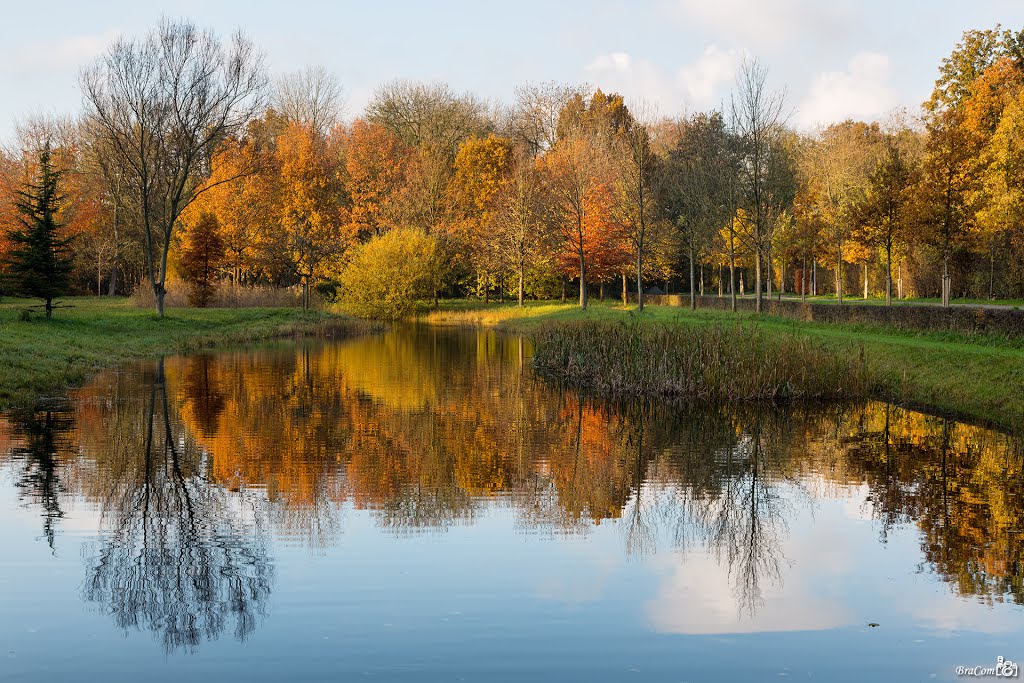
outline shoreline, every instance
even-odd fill
[[[74,308],[62,309],[49,321],[38,318],[26,322],[18,320],[18,311],[24,307],[24,301],[5,299],[0,305],[0,413],[32,410],[62,397],[100,371],[128,362],[161,356],[288,338],[330,335],[351,336],[375,331],[379,324],[323,311],[306,311],[296,308],[245,308],[167,309],[166,318],[158,319],[151,310],[137,308],[125,299],[83,297],[66,300]]]
[[[888,329],[878,326],[807,322],[774,316],[706,310],[692,311],[671,306],[648,305],[642,314],[635,313],[633,305],[623,309],[620,302],[592,302],[587,312],[570,303],[530,302],[521,310],[514,303],[486,305],[459,301],[419,317],[420,322],[448,326],[481,327],[522,334],[534,334],[540,325],[583,321],[606,322],[636,321],[642,325],[721,326],[753,325],[761,333],[777,337],[791,335],[806,336],[827,353],[847,353],[852,346],[862,351],[873,381],[866,397],[954,419],[1018,434],[1024,433],[1024,393],[1018,389],[1024,385],[1024,342],[992,336]]]

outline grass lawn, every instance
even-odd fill
[[[350,319],[328,313],[289,308],[177,309],[167,309],[165,319],[159,319],[152,310],[136,308],[121,298],[70,297],[63,300],[74,308],[55,310],[53,319],[48,321],[38,312],[28,321],[20,320],[20,311],[35,302],[6,298],[0,304],[0,410],[28,407],[44,399],[60,395],[68,388],[80,383],[92,372],[130,359],[182,352],[210,346],[257,341],[296,334],[321,332],[353,324]]]
[[[821,345],[823,352],[862,348],[872,376],[872,393],[876,397],[1018,431],[1024,431],[1024,341],[999,338],[936,333],[898,331],[885,328],[811,323],[776,317],[708,310],[693,311],[676,307],[648,306],[642,315],[615,303],[593,303],[585,313],[572,304],[532,302],[521,310],[513,304],[480,305],[455,302],[423,316],[422,320],[435,324],[494,326],[511,331],[529,332],[544,321],[583,320],[611,321],[637,319],[645,323],[662,323],[676,325],[737,325],[737,335],[742,336],[744,326],[756,325],[764,332],[806,335]]]

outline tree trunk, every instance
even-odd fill
[[[518,276],[518,305],[521,309],[524,305],[524,292],[525,268],[524,263],[520,260]]]
[[[806,299],[808,279],[808,272],[806,266],[807,257],[806,255],[806,251],[804,251],[802,260],[801,281],[801,301],[806,303]]]
[[[723,282],[722,284],[723,276],[723,267],[720,262],[719,268],[718,289],[718,298],[723,298]]]
[[[155,294],[158,317],[163,318],[164,316],[164,307],[165,289],[160,285],[154,285],[154,294]]]
[[[903,287],[902,268],[902,259],[898,264],[898,275],[897,283],[898,293],[898,297],[901,301],[904,297]]]
[[[642,312],[644,309],[644,295],[643,286],[642,263],[641,255],[638,249],[637,260],[637,310]]]
[[[948,255],[945,255],[943,262],[942,289],[942,307],[950,307],[951,279],[948,269]]]
[[[691,246],[688,252],[689,258],[689,282],[690,286],[689,289],[690,309],[694,311],[696,307],[695,296],[695,263],[694,252]]]
[[[780,283],[778,293],[778,300],[781,301],[782,297],[785,292],[786,270],[786,265],[784,259],[781,263],[780,279]]]
[[[621,274],[622,276],[622,301],[624,307],[628,305],[628,297],[627,274],[624,269]]]
[[[585,310],[587,307],[587,290],[586,281],[585,258],[581,249],[579,256],[580,260],[580,265],[579,304],[581,308]]]
[[[864,274],[863,283],[864,284],[863,299],[866,301],[869,297],[868,266],[866,260],[863,264],[863,276]]]
[[[766,280],[767,300],[771,301],[772,296],[773,276],[773,268],[771,256],[771,252],[769,251],[765,258],[766,270]]]
[[[817,290],[816,267],[816,257],[814,257],[812,265],[813,269],[812,272],[812,287],[811,291],[813,296],[817,296]]]
[[[759,314],[762,310],[762,257],[759,249],[758,249],[755,257],[755,312]],[[741,285],[741,293],[742,291],[742,283]],[[741,284],[742,282],[742,275],[741,277]]]
[[[567,300],[567,279],[564,275],[562,278],[562,287],[561,302],[564,304]]]
[[[699,294],[702,298],[705,294],[704,284],[704,268],[703,263],[700,266],[699,271],[700,275],[699,280]]]
[[[735,259],[731,249],[730,251],[730,263],[729,267],[730,275],[730,279],[729,290],[731,302],[731,312],[737,312],[736,287]]]
[[[891,247],[886,250],[886,307],[892,307],[892,283],[891,260]]]
[[[605,284],[603,280],[599,283],[599,302],[603,303],[604,299],[604,294]]]
[[[484,295],[485,304],[489,304],[489,286],[488,288],[489,280],[488,275],[486,271],[485,271],[482,278]]]
[[[836,277],[836,286],[837,300],[839,305],[842,305],[843,289],[843,273],[842,244],[842,240],[839,240],[838,243]]]

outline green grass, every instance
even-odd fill
[[[428,316],[426,320],[446,324],[486,324],[510,331],[533,333],[544,322],[591,320],[596,321],[637,320],[643,324],[663,323],[684,326],[703,326],[753,322],[761,333],[779,335],[792,334],[803,335],[815,342],[823,353],[846,354],[851,347],[863,351],[872,383],[869,395],[903,404],[1020,432],[1024,430],[1024,342],[997,337],[971,336],[943,333],[901,331],[871,326],[853,326],[799,321],[778,317],[710,310],[692,311],[675,307],[648,306],[642,315],[615,304],[592,303],[586,312],[573,305],[537,302],[520,309],[511,304],[469,307],[447,307]]]
[[[46,399],[58,396],[96,371],[128,360],[183,352],[220,345],[244,343],[300,334],[323,333],[334,330],[346,332],[365,328],[366,324],[328,313],[288,308],[168,309],[165,318],[159,319],[152,310],[136,308],[123,299],[65,298],[73,308],[57,309],[49,322],[36,312],[28,322],[20,320],[21,311],[35,302],[5,298],[0,304],[0,410],[31,407]]]

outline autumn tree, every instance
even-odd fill
[[[865,243],[882,250],[884,255],[886,275],[886,306],[892,306],[892,269],[893,253],[906,238],[911,217],[909,208],[918,173],[916,136],[909,130],[886,133],[882,144],[883,150],[870,173],[862,207],[863,223],[862,232]]]
[[[213,299],[226,256],[225,243],[221,236],[221,231],[219,222],[214,214],[206,212],[201,214],[195,222],[187,227],[182,236],[183,243],[178,261],[181,276],[189,285],[189,300],[192,305],[198,307],[206,307]]]
[[[343,252],[350,242],[350,236],[343,233],[342,228],[347,222],[344,207],[344,188],[340,174],[341,158],[334,138],[325,138],[310,126],[292,122],[278,140],[276,154],[279,171],[279,227],[271,247],[274,255],[302,284],[304,309],[310,306],[309,288]]]
[[[251,42],[240,33],[235,33],[225,47],[212,31],[202,31],[191,23],[163,20],[143,40],[119,40],[81,76],[90,133],[102,141],[124,184],[128,205],[142,229],[147,276],[155,296],[158,315],[163,316],[168,253],[180,213],[202,192],[209,162],[223,140],[243,127],[261,107],[266,80],[262,59]]]
[[[349,232],[361,241],[381,234],[398,223],[397,208],[397,199],[402,189],[409,150],[394,133],[383,126],[358,118],[347,131],[344,144],[345,184],[351,205],[349,215]]]
[[[493,220],[497,199],[508,182],[512,158],[512,140],[492,134],[485,138],[470,137],[459,146],[454,165],[455,170],[448,190],[454,207],[453,228],[460,251],[464,252],[472,263],[482,284],[486,300],[488,296],[490,277],[499,266],[498,252],[496,242],[490,232],[494,225]]]
[[[607,154],[591,136],[579,133],[559,140],[555,147],[542,158],[542,167],[545,173],[546,191],[551,200],[554,213],[554,220],[569,253],[575,256],[578,266],[580,308],[587,309],[587,249],[593,241],[587,231],[606,225],[601,216],[592,216],[591,212],[609,206],[598,200],[606,185],[608,174]]]

